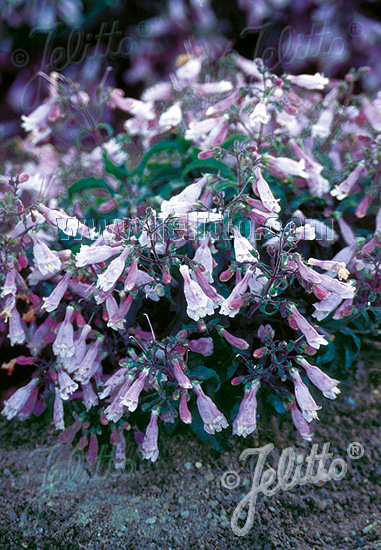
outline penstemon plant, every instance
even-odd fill
[[[86,449],[90,465],[96,462],[100,438],[110,437],[117,469],[125,467],[125,431],[133,428],[143,457],[155,461],[159,455],[158,436],[160,428],[172,431],[180,423],[188,424],[205,442],[220,450],[228,446],[222,431],[232,425],[233,435],[248,437],[257,427],[257,405],[267,401],[280,413],[288,411],[300,436],[310,441],[320,405],[310,392],[311,384],[326,398],[333,399],[339,394],[338,381],[360,350],[362,334],[377,345],[381,315],[380,100],[353,95],[355,83],[368,69],[349,72],[343,81],[330,81],[321,74],[278,77],[268,72],[260,59],[252,61],[236,55],[234,65],[212,67],[205,52],[199,51],[181,58],[170,79],[145,90],[140,100],[125,97],[123,91],[99,86],[95,104],[80,86],[55,73],[49,77],[49,98],[22,121],[30,137],[4,147],[12,150],[2,178],[0,251],[2,265],[0,338],[15,348],[14,357],[2,366],[11,375],[16,365],[34,365],[32,380],[4,400],[2,415],[23,420],[49,406],[61,441]],[[115,135],[112,126],[102,121],[102,114],[112,109],[130,114],[123,131]],[[56,128],[63,135],[66,129],[70,137],[67,148],[54,138]],[[146,424],[145,435],[137,431],[142,422]]]

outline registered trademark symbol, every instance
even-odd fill
[[[348,445],[347,449],[347,453],[350,459],[355,460],[359,459],[360,458],[364,455],[364,448],[362,444],[358,442],[353,442]]]

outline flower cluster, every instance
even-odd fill
[[[35,368],[29,383],[5,398],[2,415],[23,420],[46,405],[46,395],[52,395],[52,422],[61,432],[61,440],[86,448],[89,463],[96,461],[99,434],[109,430],[116,468],[124,467],[125,435],[140,414],[148,420],[145,435],[136,434],[143,457],[155,461],[159,455],[158,436],[161,423],[188,424],[196,433],[205,432],[209,437],[228,428],[231,419],[234,435],[246,437],[256,429],[257,408],[271,401],[277,410],[288,410],[301,437],[312,439],[312,422],[321,406],[309,382],[326,398],[335,399],[339,382],[320,367],[341,357],[338,342],[350,337],[351,327],[377,337],[380,327],[381,251],[380,166],[379,133],[381,125],[380,101],[353,95],[354,83],[363,71],[351,71],[343,82],[331,81],[322,74],[278,77],[268,72],[259,60],[251,61],[237,55],[229,76],[221,80],[213,78],[206,52],[200,50],[175,69],[170,79],[145,90],[140,100],[126,97],[120,89],[102,89],[99,113],[105,108],[126,112],[125,133],[112,137],[110,128],[101,121],[88,129],[96,138],[92,151],[83,150],[80,132],[76,147],[60,153],[55,147],[52,130],[74,105],[85,121],[90,99],[85,92],[57,75],[50,75],[50,98],[22,121],[40,155],[15,167],[9,164],[1,182],[1,247],[0,340],[15,347],[15,358],[2,366],[11,374],[18,364]],[[41,194],[39,173],[52,176],[47,193]],[[357,350],[343,358],[349,363]],[[358,346],[358,336],[353,337],[351,346]],[[68,426],[71,412],[76,421]]]

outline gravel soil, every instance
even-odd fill
[[[231,520],[234,509],[250,491],[256,459],[239,460],[240,453],[246,449],[273,443],[274,449],[268,457],[265,468],[272,464],[276,468],[281,452],[290,446],[305,457],[309,455],[313,443],[302,441],[295,431],[287,414],[260,418],[255,436],[245,439],[231,438],[232,450],[221,454],[205,446],[191,433],[185,432],[171,436],[160,434],[160,457],[155,464],[140,460],[132,434],[127,446],[127,470],[123,473],[113,470],[109,461],[100,462],[90,471],[77,451],[59,444],[44,416],[21,423],[1,421],[0,442],[0,548],[6,550],[81,550],[142,549],[146,550],[211,549],[304,550],[344,550],[348,549],[381,550],[381,440],[380,425],[381,393],[380,362],[370,369],[362,362],[352,383],[342,385],[342,392],[336,401],[325,400],[319,415],[314,440],[320,453],[325,443],[330,443],[329,451],[346,461],[347,471],[342,479],[303,485],[268,497],[260,493],[252,527],[245,536],[238,536],[231,530]],[[348,456],[348,445],[359,442],[365,451],[361,458]],[[221,483],[223,474],[234,469],[239,475],[233,488],[226,488],[228,477]]]

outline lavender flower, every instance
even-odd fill
[[[233,435],[243,436],[245,438],[256,429],[256,420],[257,402],[256,395],[260,384],[259,381],[254,381],[249,387],[245,388],[244,395],[240,405],[238,413],[233,423]]]
[[[188,346],[191,351],[198,353],[204,356],[209,356],[213,354],[213,341],[211,337],[207,337],[205,338],[200,338],[196,340],[189,340],[188,342]]]
[[[188,389],[192,388],[192,384],[188,377],[184,374],[182,367],[178,359],[175,358],[172,360],[173,374],[176,380],[180,387],[184,389]]]
[[[335,186],[330,192],[331,195],[340,201],[347,197],[358,180],[361,173],[364,167],[364,163],[360,162],[356,167],[349,175],[349,176],[338,185]]]
[[[294,304],[292,304],[290,310],[291,308],[291,314],[289,318],[290,323],[293,328],[298,328],[304,335],[309,345],[315,349],[319,349],[320,345],[327,345],[328,343],[316,330],[299,312]]]
[[[158,409],[154,409],[151,414],[151,418],[146,430],[146,432],[142,443],[140,447],[144,459],[150,460],[155,463],[159,455],[158,444],[157,445],[158,435],[158,419],[159,411]]]
[[[243,304],[245,299],[244,294],[246,292],[249,281],[253,274],[253,270],[249,268],[245,274],[241,281],[236,284],[228,298],[225,299],[221,305],[220,314],[229,316],[230,317],[234,317],[239,311]]]
[[[192,422],[192,416],[190,412],[187,404],[187,400],[188,398],[187,393],[183,392],[180,397],[179,412],[180,420],[186,424],[191,424]]]
[[[105,293],[113,289],[117,281],[121,275],[125,267],[126,259],[129,254],[131,250],[130,247],[126,247],[118,257],[111,262],[105,272],[98,276],[97,287],[101,289]]]
[[[107,260],[113,256],[122,252],[122,246],[113,247],[105,245],[95,245],[91,246],[85,245],[81,245],[80,252],[76,256],[76,267],[83,267],[89,265],[103,262]]]
[[[187,303],[187,313],[189,317],[196,321],[208,315],[212,315],[214,312],[214,307],[216,306],[210,298],[206,295],[197,282],[191,279],[188,266],[182,264],[180,271],[184,280],[184,292]]]
[[[69,282],[70,278],[70,273],[67,272],[60,281],[52,292],[48,297],[43,297],[44,305],[43,303],[42,309],[44,309],[49,313],[53,311],[57,308],[61,301],[68,287]]]
[[[13,393],[11,397],[4,401],[4,406],[1,414],[7,417],[8,420],[10,420],[17,416],[26,404],[28,400],[37,386],[39,379],[35,377],[31,379],[27,385],[20,388]]]
[[[144,368],[138,377],[131,386],[121,400],[121,404],[126,407],[130,412],[134,412],[137,408],[140,395],[144,387],[147,378],[150,372],[148,368]]]
[[[308,441],[312,441],[313,431],[311,427],[304,417],[303,414],[297,406],[295,402],[294,402],[291,408],[291,417],[295,427],[298,431],[301,437]]]
[[[322,392],[325,397],[331,399],[335,399],[340,392],[340,390],[337,386],[339,383],[339,381],[330,377],[326,374],[321,371],[318,367],[309,363],[302,357],[297,357],[296,359],[299,364],[304,368],[310,381]]]
[[[314,418],[318,418],[317,414],[317,410],[321,409],[321,406],[318,406],[311,395],[307,387],[301,379],[299,372],[297,370],[293,370],[291,374],[293,378],[294,384],[294,388],[296,400],[303,413],[303,416],[307,422],[311,422]]]
[[[54,354],[62,359],[69,358],[73,356],[75,351],[74,340],[74,332],[72,324],[72,320],[74,312],[74,308],[71,306],[66,307],[65,320],[60,324],[58,329],[56,338],[53,345],[53,350]]]
[[[34,262],[36,267],[43,276],[47,275],[51,276],[56,274],[61,268],[61,262],[59,258],[56,253],[51,251],[45,243],[41,241],[35,236],[33,236],[34,245],[33,250],[34,258]]]
[[[211,398],[204,394],[203,390],[199,384],[195,384],[193,387],[193,390],[197,396],[197,405],[199,413],[204,424],[204,430],[208,433],[212,435],[216,432],[220,432],[224,428],[228,428],[228,423],[225,417],[218,409],[211,399]]]
[[[319,73],[315,73],[315,75],[304,74],[298,75],[288,75],[287,78],[290,82],[298,86],[311,90],[323,90],[328,83],[329,83],[329,79],[325,77]]]
[[[254,253],[254,248],[247,238],[243,237],[237,227],[233,227],[234,244],[235,258],[237,262],[241,263],[248,262],[254,262],[255,258],[252,253],[252,250]]]
[[[57,373],[58,371],[59,396],[64,400],[68,400],[70,396],[78,389],[78,384],[72,380],[68,374],[61,368],[58,368]]]

